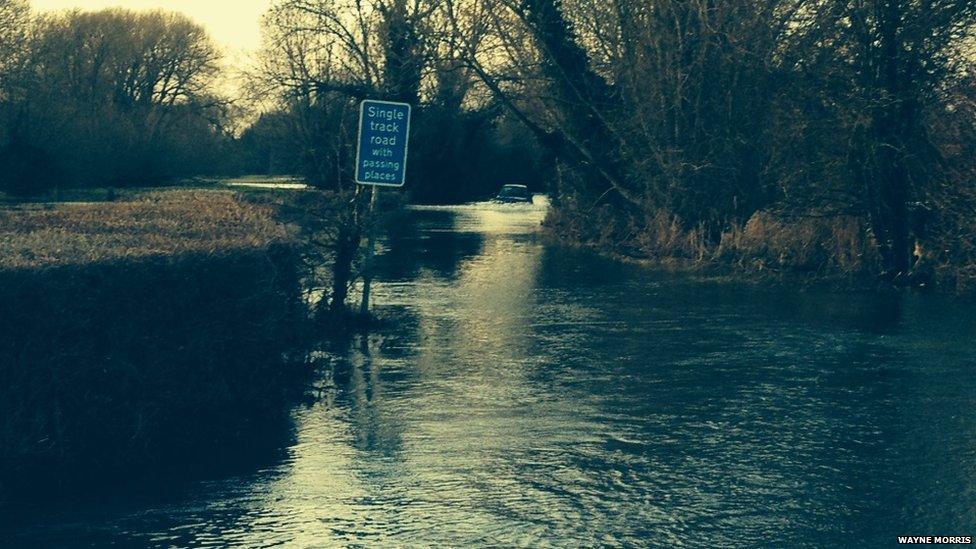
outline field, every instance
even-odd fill
[[[251,204],[238,200],[234,192],[219,190],[193,190],[189,191],[159,191],[131,197],[118,202],[66,203],[55,205],[30,205],[14,208],[0,209],[0,269],[37,268],[186,253],[211,253],[237,249],[260,248],[289,240],[285,227],[275,221],[271,207]]]

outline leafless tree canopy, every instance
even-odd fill
[[[192,175],[214,157],[220,137],[225,102],[214,93],[220,54],[202,27],[182,15],[158,11],[139,13],[117,9],[94,12],[70,11],[31,18],[24,3],[5,3],[0,11],[0,32],[4,33],[3,47],[14,50],[0,70],[6,99],[1,106],[7,134],[0,156],[10,165],[4,172],[9,190],[28,192],[48,185],[77,186],[131,185],[158,182],[176,175]]]

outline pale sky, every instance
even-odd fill
[[[214,40],[231,55],[257,49],[260,44],[260,17],[270,6],[272,0],[30,0],[32,7],[38,11],[44,11],[77,8],[88,10],[95,10],[111,7],[120,7],[135,10],[163,9],[182,12],[207,28]]]

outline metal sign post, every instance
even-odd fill
[[[379,189],[377,187],[401,187],[405,184],[411,114],[411,104],[370,100],[364,100],[360,106],[359,133],[356,166],[356,183],[372,186],[369,210],[369,232],[363,276],[364,280],[363,293],[360,312],[363,317],[368,314],[372,280],[372,265],[376,240],[374,216]]]

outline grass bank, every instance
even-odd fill
[[[305,375],[301,336],[306,315],[295,243],[271,207],[244,203],[233,193],[218,191],[175,191],[149,194],[119,202],[0,209],[0,403],[0,488],[15,492],[41,481],[56,484],[85,479],[125,480],[175,457],[184,461],[245,441],[258,427],[282,417],[299,379]]]

